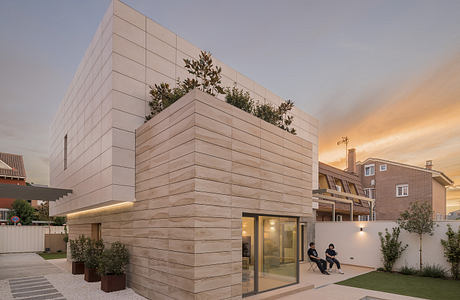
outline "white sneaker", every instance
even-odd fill
[[[344,272],[340,269],[338,269],[338,271],[340,274],[344,274]]]
[[[332,268],[328,268],[328,270],[327,270],[329,273],[332,272]]]

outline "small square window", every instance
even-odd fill
[[[365,176],[371,176],[375,175],[375,164],[364,165],[364,170]]]
[[[408,195],[408,184],[399,184],[401,185],[396,185],[396,197],[407,197]]]
[[[381,172],[386,171],[387,171],[387,165],[386,164],[382,164],[381,166],[380,164],[380,171],[383,171]]]

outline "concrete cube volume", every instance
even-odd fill
[[[295,107],[293,113],[297,137],[223,102],[223,97],[217,98],[197,90],[192,91],[146,123],[144,116],[149,113],[149,86],[163,81],[175,85],[175,78],[186,78],[183,58],[197,58],[200,49],[119,1],[113,1],[104,17],[60,106],[51,127],[50,182],[53,186],[73,189],[73,193],[51,204],[51,214],[67,215],[71,240],[81,234],[98,237],[109,243],[118,240],[128,245],[131,257],[127,284],[140,294],[151,299],[228,299],[298,282],[299,225],[312,219],[311,191],[317,184],[317,129],[318,121]],[[235,85],[248,91],[255,100],[279,104],[283,99],[216,59],[215,64],[223,68],[223,85]]]

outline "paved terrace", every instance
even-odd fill
[[[64,259],[58,259],[46,261],[36,254],[32,253],[23,253],[19,254],[0,254],[0,299],[5,300],[85,299],[146,300],[130,289],[111,293],[106,293],[100,290],[100,283],[88,283],[83,280],[83,275],[71,275],[71,264]],[[344,275],[334,272],[329,276],[323,275],[317,270],[313,272],[308,270],[308,263],[301,263],[300,268],[300,284],[246,298],[249,300],[274,299],[289,300],[306,299],[355,300],[367,297],[375,297],[367,299],[417,300],[417,298],[337,285],[334,283],[362,274],[372,271],[374,269],[343,265]]]
[[[106,293],[100,290],[100,282],[92,283],[85,282],[82,275],[72,275],[70,272],[70,264],[64,259],[59,259],[46,261],[36,254],[32,253],[22,253],[18,254],[0,254],[0,300],[42,300],[51,299],[56,300],[69,299],[105,299],[109,300],[113,299],[118,300],[145,300],[145,298],[138,295],[131,289],[110,293]]]
[[[357,300],[361,299],[396,300],[420,300],[421,298],[411,297],[376,291],[375,291],[338,285],[334,283],[363,274],[373,271],[375,269],[346,265],[342,265],[342,269],[346,274],[340,274],[335,270],[335,266],[330,276],[321,274],[319,270],[309,271],[309,263],[300,263],[300,283],[286,288],[260,294],[246,298],[248,300],[272,300],[276,299],[285,300],[324,299],[331,300]]]

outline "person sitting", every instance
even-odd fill
[[[326,271],[327,266],[327,262],[323,259],[319,258],[318,254],[315,248],[315,244],[316,243],[312,242],[308,245],[310,246],[307,253],[311,261],[316,263],[318,267],[322,274],[328,275],[330,274]]]
[[[340,263],[339,262],[336,258],[337,252],[333,249],[335,248],[333,244],[331,243],[326,251],[325,250],[326,255],[326,259],[329,264],[329,270],[327,271],[331,271],[334,264],[335,263],[340,274],[344,274],[344,273],[341,269]]]

